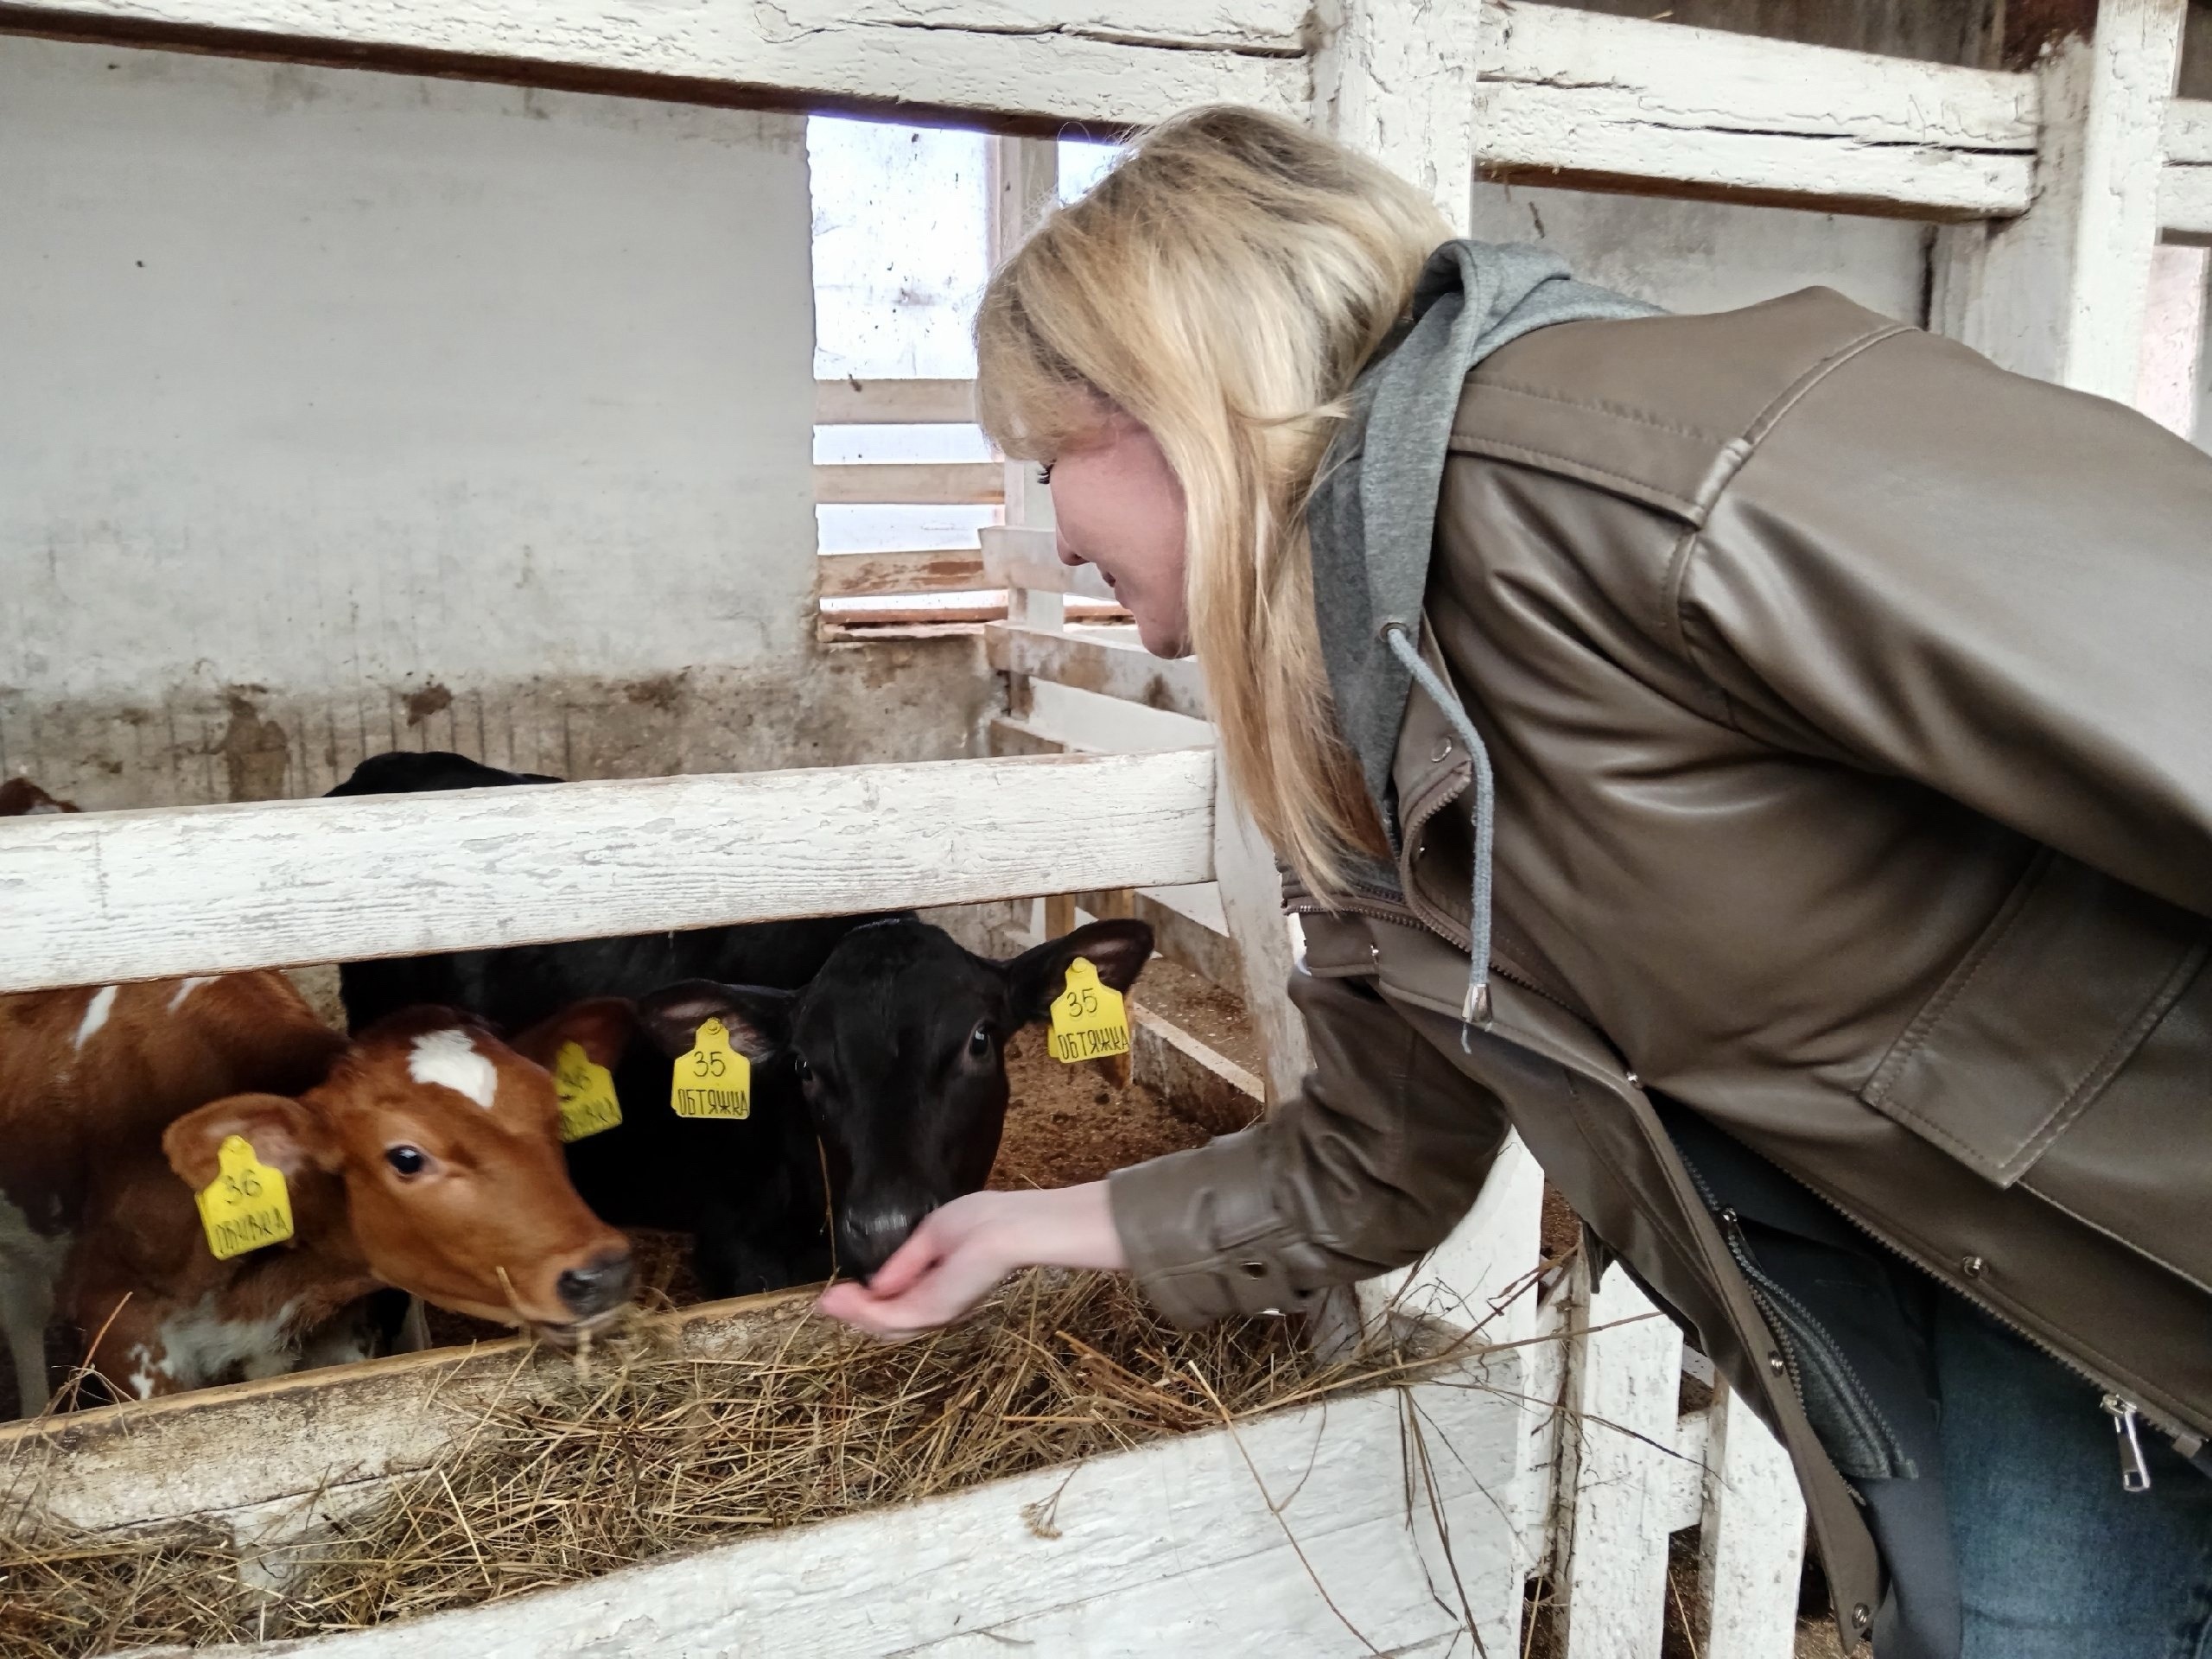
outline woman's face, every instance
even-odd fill
[[[1119,414],[1112,416],[1091,441],[1056,458],[1050,471],[1059,557],[1065,565],[1094,564],[1135,620],[1142,645],[1157,657],[1179,658],[1190,651],[1185,590],[1185,512],[1184,494],[1161,449],[1147,428]]]

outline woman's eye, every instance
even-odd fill
[[[978,1025],[971,1033],[968,1046],[968,1052],[971,1057],[980,1058],[988,1055],[992,1047],[992,1037],[988,1023]]]
[[[1053,463],[1047,462],[1039,465],[1037,474],[1037,481],[1041,486],[1050,486],[1053,471]]]
[[[402,1177],[411,1177],[420,1173],[428,1166],[428,1156],[417,1147],[403,1144],[388,1148],[385,1155],[388,1165]]]

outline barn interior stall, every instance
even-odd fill
[[[284,969],[337,1021],[334,963],[915,909],[997,958],[1102,919],[1145,922],[1160,953],[1133,994],[1127,1070],[1057,1065],[1032,1034],[1014,1045],[1003,1183],[1073,1180],[1249,1122],[1303,1069],[1272,861],[1215,772],[1200,665],[1145,657],[1104,589],[1052,558],[1049,496],[973,429],[960,315],[992,259],[1103,163],[1116,134],[1198,102],[1236,99],[1307,118],[1422,183],[1469,234],[1555,245],[1589,278],[1688,311],[1746,303],[1813,283],[2197,435],[2212,168],[2212,5],[2175,0],[1698,0],[1673,7],[1363,0],[650,8],[553,0],[512,10],[234,0],[0,0],[0,767],[86,809],[0,820],[0,994]],[[235,1651],[582,1653],[1399,1652],[1758,1659],[1838,1649],[1799,1621],[1803,1511],[1774,1440],[1618,1271],[1592,1285],[1526,1155],[1510,1154],[1468,1221],[1433,1256],[1297,1330],[1272,1320],[1189,1339],[1088,1281],[1022,1281],[978,1324],[899,1364],[826,1336],[801,1292],[663,1307],[622,1344],[564,1353],[452,1321],[422,1351],[38,1417],[0,1430],[0,1655],[142,1651],[159,1639]],[[567,781],[518,789],[321,800],[365,760],[432,751]],[[378,1526],[444,1541],[403,1576]],[[575,1529],[613,1491],[631,1521]],[[691,1301],[665,1251],[655,1287]]]

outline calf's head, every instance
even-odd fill
[[[177,1119],[164,1134],[163,1151],[173,1171],[195,1192],[216,1178],[220,1143],[232,1134],[247,1139],[259,1160],[283,1171],[291,1198],[296,1237],[362,1261],[372,1276],[455,1312],[510,1325],[528,1325],[561,1341],[607,1319],[628,1300],[633,1276],[627,1240],[593,1215],[570,1185],[558,1135],[559,1109],[548,1065],[564,1044],[576,1042],[595,1063],[613,1067],[628,1038],[633,1017],[626,1002],[606,1000],[579,1004],[506,1045],[454,1011],[419,1007],[396,1014],[367,1030],[339,1057],[323,1084],[297,1097],[247,1094],[218,1101]]]
[[[828,1166],[840,1270],[867,1279],[875,1272],[931,1209],[985,1185],[998,1147],[1009,1096],[1004,1045],[1017,1028],[1045,1020],[1074,959],[1089,958],[1104,984],[1126,992],[1152,954],[1150,926],[1131,920],[1098,921],[1004,962],[974,956],[930,925],[905,918],[874,924],[847,934],[809,985],[795,992],[693,981],[662,988],[639,1003],[639,1019],[671,1055],[686,1052],[702,1020],[721,1018],[734,1046],[759,1067],[786,1069],[803,1093]]]

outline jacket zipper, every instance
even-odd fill
[[[2101,1409],[2111,1417],[2120,1443],[2122,1489],[2131,1492],[2148,1490],[2151,1478],[2141,1451],[2137,1425],[2146,1421],[2178,1444],[2202,1440],[2185,1427],[2142,1407],[2108,1388],[2106,1381],[1999,1310],[1937,1274],[1906,1249],[1834,1199],[1807,1185],[1807,1189],[1880,1245],[1949,1288],[2001,1325],[2099,1389]],[[1404,894],[1382,893],[1364,884],[1352,883],[1353,899],[1333,906],[1317,900],[1291,906],[1291,913],[1355,913],[1402,924],[1408,920],[1463,952],[1471,947],[1416,911]],[[1526,976],[1500,964],[1493,954],[1487,970],[1570,1014],[1576,1012]],[[1400,836],[1420,848],[1419,835],[1428,821],[1465,791],[1464,780],[1458,788],[1440,796]],[[1778,1329],[1792,1382],[1803,1397],[1797,1357]],[[1724,1226],[1724,1241],[1741,1271],[1745,1268],[1738,1243]],[[1712,1211],[1711,1196],[1686,1159],[1681,1161]],[[1746,1272],[1747,1281],[1756,1287],[1764,1276]]]
[[[2107,1380],[2078,1362],[2000,1310],[1929,1268],[1916,1255],[1828,1195],[1802,1182],[1799,1183],[1860,1231],[1964,1300],[2100,1391],[2100,1409],[2111,1418],[2119,1444],[2121,1487],[2129,1493],[2148,1491],[2152,1478],[2141,1449],[2138,1424],[2146,1421],[2178,1446],[2202,1439],[2180,1423],[2140,1406],[2110,1388]]]

